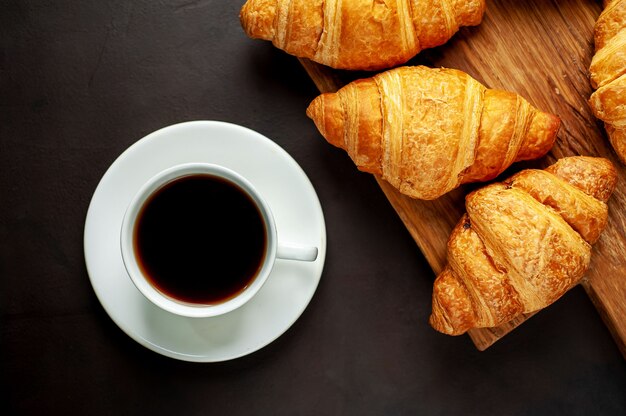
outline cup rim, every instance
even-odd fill
[[[253,298],[265,283],[270,274],[275,262],[277,249],[277,235],[275,223],[272,213],[267,203],[252,184],[240,174],[226,167],[210,163],[184,163],[163,170],[153,176],[140,187],[131,200],[125,212],[120,233],[120,248],[124,266],[132,282],[142,295],[158,307],[171,313],[182,316],[196,318],[209,317],[223,315],[240,307]],[[252,200],[261,214],[265,226],[266,236],[266,248],[262,265],[252,282],[240,293],[222,302],[214,304],[193,304],[177,300],[163,293],[150,283],[140,268],[136,259],[134,245],[134,230],[137,218],[144,205],[154,193],[170,182],[183,177],[198,174],[204,174],[216,176],[242,189]]]

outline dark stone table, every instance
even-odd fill
[[[249,415],[513,414],[626,415],[626,364],[583,289],[576,288],[487,351],[478,353],[468,337],[444,337],[427,325],[433,273],[371,176],[357,171],[347,155],[327,144],[303,112],[317,91],[295,59],[273,48],[269,43],[247,39],[236,17],[243,1],[142,0],[2,0],[0,6],[0,372],[2,407],[14,414],[210,414]],[[240,360],[216,364],[196,364],[177,361],[149,351],[124,334],[109,318],[92,291],[83,259],[83,227],[89,201],[101,176],[120,153],[146,134],[167,125],[195,119],[225,120],[252,128],[274,140],[299,162],[316,188],[324,210],[328,235],[328,252],[322,281],[309,307],[292,328],[269,346]]]

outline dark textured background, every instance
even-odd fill
[[[317,92],[295,59],[272,48],[270,44],[245,38],[236,16],[243,1],[0,0],[0,390],[2,407],[16,414],[106,414],[121,413],[190,414],[443,414],[587,414],[626,415],[626,364],[583,290],[578,287],[487,351],[477,352],[468,337],[445,337],[427,327],[433,274],[372,177],[358,172],[346,155],[325,143],[303,111]],[[219,364],[190,364],[159,356],[131,340],[108,318],[91,289],[83,260],[82,233],[89,200],[102,174],[125,148],[148,133],[172,123],[196,119],[224,120],[253,128],[280,144],[301,164],[318,192],[326,217],[329,249],[323,278],[313,301],[298,322],[278,340],[250,357]]]

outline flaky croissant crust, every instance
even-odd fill
[[[243,27],[248,36],[272,41],[275,46],[293,55],[306,58],[335,68],[371,70],[391,67],[406,62],[422,50],[443,44],[463,26],[479,25],[485,9],[485,0],[269,0],[248,0],[241,10],[240,19]]]
[[[595,116],[604,122],[610,141],[621,160],[626,164],[626,0],[604,1],[605,8],[596,22],[594,39],[596,51],[590,67],[590,75],[592,86],[597,89],[590,98],[590,105]]]
[[[335,93],[322,94],[311,103],[307,112],[328,142],[347,151],[360,170],[379,175],[404,194],[417,199],[435,199],[464,183],[489,180],[494,178],[516,161],[536,158],[545,154],[553,146],[560,123],[557,117],[537,110],[519,95],[510,92],[488,89],[468,75],[458,70],[419,66],[397,68],[376,75],[372,78],[352,82]]]
[[[454,229],[448,243],[448,264],[434,283],[432,312],[430,323],[436,330],[451,335],[459,335],[471,328],[497,326],[510,320],[523,313],[530,313],[543,308],[555,301],[580,280],[589,266],[592,244],[596,242],[607,223],[608,215],[607,201],[615,187],[617,178],[613,165],[607,159],[587,157],[568,157],[543,170],[524,170],[505,181],[487,186],[469,194],[466,199],[467,212]]]

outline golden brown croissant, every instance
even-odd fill
[[[592,60],[590,72],[592,86],[598,90],[590,97],[590,104],[595,116],[604,122],[610,141],[621,160],[626,164],[626,0],[604,1],[605,8],[596,22],[595,31],[595,43],[596,53]]]
[[[240,19],[243,27],[248,36],[272,41],[275,46],[295,56],[304,57],[335,68],[369,70],[387,68],[406,62],[422,50],[443,44],[455,34],[461,26],[479,25],[485,9],[485,0],[263,0],[248,0],[241,10]]]
[[[449,335],[459,335],[471,328],[496,326],[509,321],[520,314],[533,312],[545,307],[555,301],[580,280],[589,266],[591,247],[607,224],[608,210],[606,203],[615,187],[617,178],[613,165],[607,159],[587,157],[567,157],[544,170],[525,170],[500,183],[490,185],[473,192],[466,197],[466,213],[454,229],[448,242],[448,264],[434,282],[431,323],[436,330]]]
[[[491,180],[516,161],[536,158],[545,154],[553,145],[560,122],[556,116],[538,111],[519,95],[510,92],[488,89],[465,73],[450,69],[433,69],[420,66],[396,68],[367,79],[352,82],[335,93],[322,94],[313,101],[307,110],[307,115],[312,118],[323,136],[332,144],[347,151],[360,170],[380,175],[403,194],[420,199],[435,199],[464,183]]]

